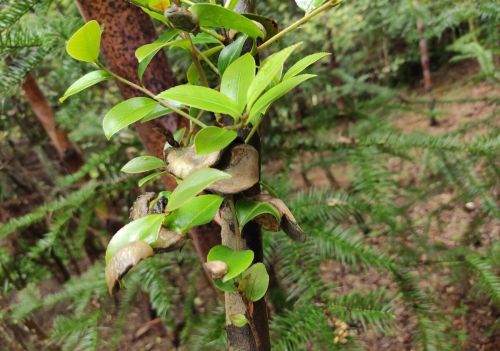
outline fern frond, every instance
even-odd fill
[[[32,10],[35,6],[42,3],[47,0],[23,0],[19,1],[13,0],[7,0],[8,2],[4,3],[0,9],[0,32],[5,30],[12,26],[23,16],[28,12]]]
[[[478,278],[481,290],[485,292],[497,305],[500,305],[500,279],[499,275],[491,265],[488,260],[478,255],[474,254],[470,254],[465,256],[465,260],[468,265],[473,271]]]
[[[98,321],[102,312],[100,311],[94,311],[86,315],[74,316],[75,317],[57,316],[55,319],[53,329],[49,341],[51,343],[60,346],[63,351],[97,351],[98,341],[101,347],[103,341],[98,339]]]

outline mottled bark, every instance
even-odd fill
[[[137,70],[139,66],[134,51],[140,46],[152,42],[158,37],[150,17],[135,6],[124,0],[111,1],[99,0],[78,0],[77,3],[81,13],[86,20],[95,19],[104,27],[101,48],[107,66],[110,70],[131,81],[138,83]],[[163,149],[166,139],[166,133],[170,133],[177,128],[185,125],[185,120],[179,118],[175,115],[143,123],[136,123],[135,127],[148,153],[161,158],[163,157]],[[166,55],[161,50],[151,62],[143,77],[143,82],[146,88],[156,93],[163,91],[174,85],[175,81]],[[212,247],[220,242],[219,229],[217,225],[212,224],[195,229],[190,233],[201,260],[206,260],[207,253]],[[120,92],[124,98],[129,98],[142,95],[140,92],[124,84],[119,83]],[[176,184],[173,178],[168,176],[163,176],[162,180],[166,188],[172,190]]]
[[[57,126],[53,110],[37,83],[33,75],[30,72],[22,84],[22,89],[32,110],[48,135],[65,169],[70,173],[76,172],[83,164],[83,158],[77,149],[70,141],[66,132]]]

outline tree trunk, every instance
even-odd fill
[[[137,69],[138,65],[135,55],[135,50],[140,46],[152,42],[157,39],[157,34],[150,18],[136,6],[129,3],[125,0],[108,1],[102,0],[77,0],[77,4],[85,20],[96,19],[104,28],[101,49],[106,61],[107,68],[131,81],[138,83]],[[175,115],[143,123],[136,123],[135,127],[148,153],[163,159],[163,147],[166,141],[166,134],[175,131],[177,127],[185,126],[185,120],[179,118]],[[175,84],[172,72],[166,56],[161,50],[151,62],[143,77],[143,83],[150,90],[157,93],[167,89]],[[219,229],[216,224],[209,224],[192,231],[191,236],[201,260],[205,261],[209,250],[214,246],[220,243]],[[138,91],[124,84],[118,83],[123,98],[130,98],[142,95]],[[168,176],[163,176],[162,181],[167,189],[172,190],[176,185],[175,180]]]
[[[432,83],[430,65],[430,61],[427,43],[425,36],[425,26],[423,21],[421,17],[420,18],[417,13],[416,25],[419,38],[419,42],[420,58],[422,69],[423,76],[424,90],[425,94],[430,94],[432,90]],[[431,126],[436,126],[439,124],[435,116],[434,110],[435,108],[435,99],[431,98],[429,105],[430,123]],[[413,4],[416,10],[421,6],[418,0],[414,0]]]
[[[63,165],[69,173],[74,173],[83,165],[84,161],[80,153],[74,145],[72,145],[66,132],[58,127],[55,121],[53,110],[38,85],[32,73],[28,73],[25,80],[22,85],[22,89],[31,108],[39,121],[48,135],[61,160]]]
[[[226,319],[226,327],[230,351],[267,351],[271,350],[269,332],[267,306],[264,298],[251,304],[252,307],[250,312],[239,294],[225,292],[225,297]],[[246,225],[241,234],[241,241],[236,239],[238,234],[234,231],[238,229],[234,222],[234,216],[226,202],[221,209],[221,235],[223,244],[237,250],[250,249],[254,252],[254,262],[262,262],[263,256],[262,237],[260,227],[255,223],[251,222]],[[255,0],[240,0],[234,10],[243,13],[255,13]],[[233,326],[230,320],[230,315],[240,313],[245,314],[250,323],[240,328]],[[260,139],[257,132],[249,143],[257,149],[259,153],[259,162],[262,158],[260,156]],[[254,187],[246,191],[244,195],[251,196],[256,195],[260,193],[260,185],[258,182]],[[261,166],[259,165],[259,174]]]

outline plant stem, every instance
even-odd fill
[[[303,17],[289,26],[278,33],[257,47],[256,51],[259,52],[270,46],[272,44],[283,37],[285,35],[294,30],[303,24],[307,22],[317,15],[323,12],[332,7],[339,5],[343,0],[329,0],[324,4],[316,9],[307,14]]]
[[[96,63],[97,67],[105,71],[111,75],[117,80],[125,84],[130,86],[135,89],[140,91],[156,101],[161,105],[169,109],[192,122],[203,128],[208,126],[202,122],[191,116],[185,112],[173,106],[161,99],[156,96],[156,94],[145,88],[128,80],[109,70],[106,67],[99,63]]]
[[[212,71],[218,75],[220,75],[220,74],[217,68],[203,52],[198,49],[199,48],[194,47],[194,48],[199,56],[203,59],[212,70]],[[220,46],[218,47],[223,47],[221,46]]]
[[[197,71],[200,78],[204,86],[209,87],[209,84],[204,71],[201,65],[199,59],[198,61],[197,51],[196,47],[195,47],[190,35],[187,33],[183,33],[184,38],[189,42],[190,46],[192,59]]]
[[[238,221],[235,207],[234,198],[231,194],[228,197],[228,202],[231,212],[233,220],[236,242],[236,250],[241,250],[241,229],[239,224]]]

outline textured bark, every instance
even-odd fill
[[[75,146],[71,144],[71,143],[66,132],[58,127],[55,121],[54,113],[46,98],[37,83],[33,75],[29,73],[22,85],[22,89],[31,108],[43,127],[50,139],[63,165],[69,173],[75,173],[83,164],[83,158]]]
[[[137,7],[124,0],[109,1],[101,0],[78,0],[77,3],[81,13],[86,20],[96,19],[104,28],[101,47],[107,66],[110,70],[131,81],[138,83],[137,69],[138,63],[135,57],[135,50],[140,46],[152,42],[157,38],[157,34],[149,17]],[[143,123],[136,123],[135,127],[148,153],[163,159],[163,147],[167,138],[166,134],[174,131],[179,127],[185,126],[185,119],[180,119],[175,115]],[[156,93],[167,89],[175,84],[172,72],[166,56],[161,50],[151,62],[143,77],[143,82],[146,88]],[[217,225],[213,224],[192,230],[191,235],[196,249],[201,259],[206,260],[207,253],[212,247],[220,242],[219,229]],[[124,98],[129,98],[142,95],[138,91],[124,84],[119,83],[120,92]],[[162,181],[167,189],[172,190],[176,184],[173,178],[168,176],[163,176]]]

